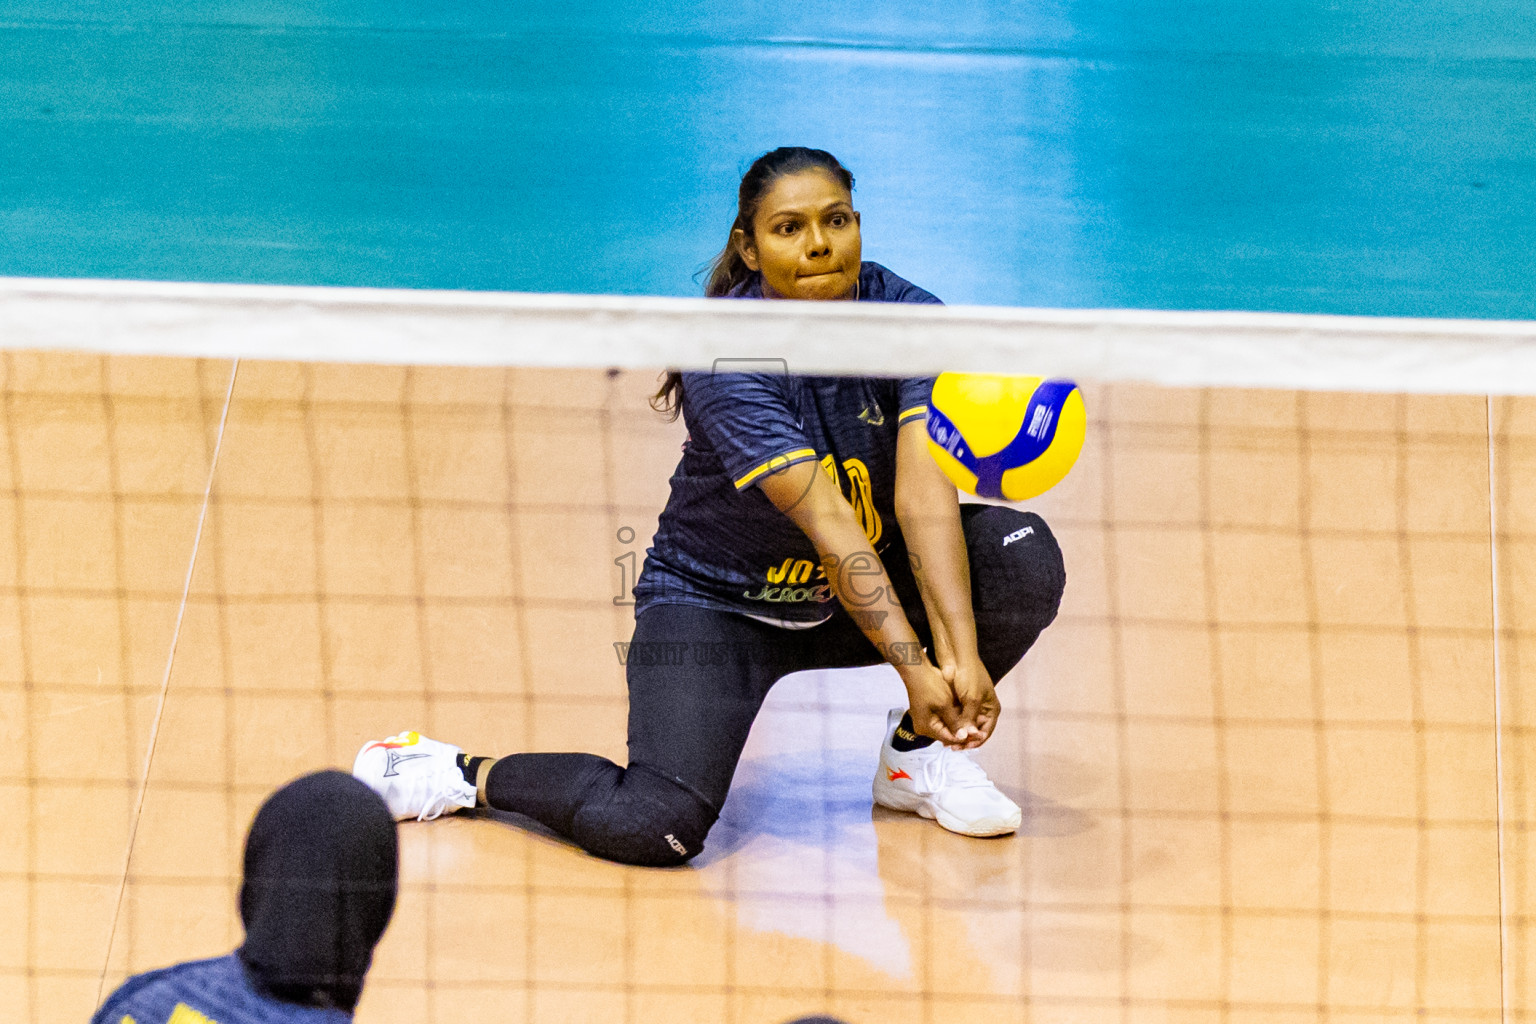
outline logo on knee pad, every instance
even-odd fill
[[[1008,535],[1003,539],[1002,546],[1006,546],[1011,543],[1034,533],[1033,526],[1026,526]]]
[[[664,836],[667,843],[680,855],[687,856],[688,852],[686,848],[681,842],[677,840],[673,834],[669,833]]]

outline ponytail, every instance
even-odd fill
[[[704,291],[705,297],[720,297],[728,295],[732,290],[751,278],[755,272],[748,267],[735,239],[735,231],[740,228],[749,239],[752,235],[750,220],[744,227],[741,217],[737,216],[723,248],[707,266],[707,275]]]
[[[668,369],[661,377],[661,386],[648,402],[652,409],[667,416],[668,421],[675,421],[681,413],[683,384],[681,371]]]

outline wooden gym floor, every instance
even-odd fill
[[[1492,451],[1484,399],[1117,388],[1088,388],[1091,439],[1070,479],[1038,503],[1067,550],[1069,585],[1061,617],[1000,689],[1007,715],[979,760],[1027,812],[1017,837],[979,842],[868,805],[883,714],[901,695],[887,670],[804,674],[781,683],[756,727],[723,820],[696,865],[673,872],[618,868],[500,817],[402,825],[403,895],[360,1006],[358,1020],[772,1024],[820,1010],[858,1022],[1225,1022],[1536,1021],[1536,399],[1495,401]],[[280,365],[228,362],[31,354],[4,353],[0,437],[0,881],[0,1004],[8,1021],[79,1022],[126,973],[230,950],[241,936],[234,901],[243,837],[256,804],[286,779],[324,765],[347,766],[361,741],[410,727],[480,752],[586,749],[622,759],[625,698],[613,643],[629,638],[631,609],[615,602],[630,552],[643,555],[682,434],[644,407],[653,374]]]

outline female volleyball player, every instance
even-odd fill
[[[636,625],[627,658],[629,764],[625,768],[590,753],[516,754],[494,761],[409,733],[362,747],[353,772],[380,792],[397,816],[425,818],[478,803],[531,816],[599,857],[640,865],[676,865],[695,857],[719,814],[752,722],[774,681],[794,671],[890,663],[907,686],[908,708],[892,710],[873,790],[876,803],[933,818],[952,831],[979,836],[1009,833],[1020,825],[1020,812],[963,752],[990,737],[1000,710],[992,682],[1015,664],[1055,616],[1065,580],[1060,550],[1041,518],[1001,506],[963,505],[927,451],[925,413],[932,379],[838,378],[752,373],[669,373],[655,404],[682,414],[690,435],[636,589]],[[938,299],[861,256],[860,215],[852,208],[852,175],[823,150],[784,147],[757,159],[740,183],[737,220],[705,286],[707,296],[931,303]]]

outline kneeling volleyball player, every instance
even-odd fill
[[[638,865],[678,865],[697,855],[720,812],[752,723],[774,681],[795,671],[890,663],[907,687],[908,707],[891,710],[873,789],[877,804],[923,815],[958,833],[987,837],[1017,830],[1021,812],[964,753],[989,739],[1000,713],[993,682],[1015,665],[1057,613],[1065,578],[1060,549],[1040,517],[1001,506],[965,505],[927,452],[925,413],[932,379],[820,377],[749,373],[669,373],[655,404],[683,416],[690,435],[636,589],[636,623],[627,660],[629,765],[585,753],[515,754],[497,759],[464,755],[459,748],[407,733],[362,747],[353,771],[382,794],[397,817],[427,818],[479,804],[530,816],[600,857]],[[730,240],[714,264],[705,294],[720,297],[932,303],[939,300],[879,265],[861,261],[860,217],[852,205],[852,176],[832,155],[819,150],[785,147],[758,158],[741,181]]]

